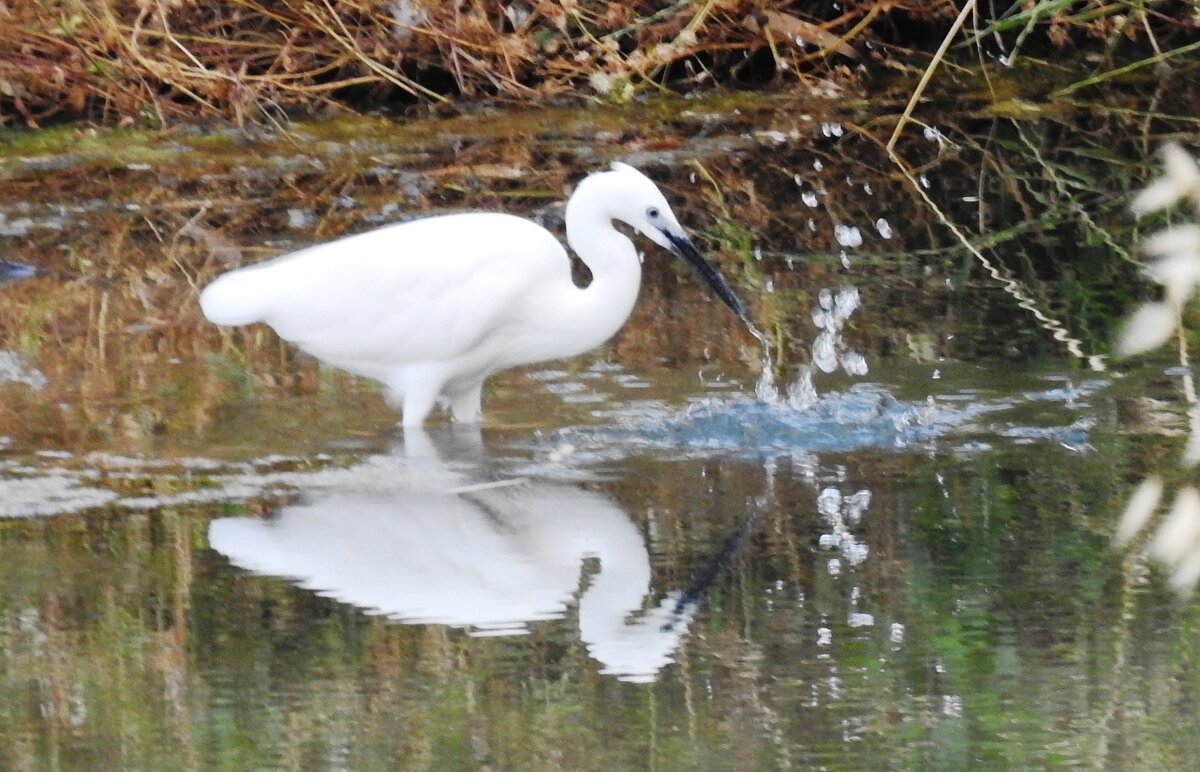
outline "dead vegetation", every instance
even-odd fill
[[[599,0],[280,0],[10,0],[0,5],[0,123],[39,125],[49,120],[84,119],[107,124],[162,124],[198,118],[221,118],[241,124],[282,122],[289,114],[318,112],[325,108],[394,109],[408,105],[484,98],[528,102],[581,97],[622,100],[648,90],[693,90],[718,84],[741,86],[787,81],[847,86],[867,74],[922,67],[960,9],[952,0],[871,0],[838,4],[781,0],[680,0],[670,3]],[[1143,2],[1044,2],[1015,4],[992,21],[975,13],[970,25],[980,46],[1029,50],[1035,42],[1062,49],[1085,45],[1107,53],[1124,44],[1148,44],[1149,55],[1169,50],[1172,39],[1195,35],[1195,11],[1185,3],[1144,6]]]

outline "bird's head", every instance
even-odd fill
[[[620,199],[616,202],[612,217],[627,224],[660,246],[669,250],[683,259],[696,270],[715,293],[743,320],[747,319],[746,309],[726,281],[702,255],[681,226],[662,193],[650,179],[633,167],[620,162],[614,162],[609,174],[619,178]]]

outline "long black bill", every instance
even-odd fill
[[[720,274],[703,256],[695,246],[686,236],[678,235],[663,231],[675,252],[692,266],[721,300],[729,307],[744,321],[749,321],[745,308],[730,286]]]

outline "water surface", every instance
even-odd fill
[[[1178,371],[1159,358],[1098,374],[1077,357],[945,231],[880,153],[863,108],[787,98],[658,101],[623,109],[562,111],[550,130],[542,112],[401,123],[370,119],[297,126],[291,138],[180,130],[131,141],[119,135],[18,143],[1,160],[0,222],[12,256],[39,269],[0,293],[0,766],[7,768],[614,769],[1193,767],[1199,759],[1196,603],[1175,598],[1154,566],[1109,546],[1125,497],[1146,472],[1171,466],[1186,428]],[[631,324],[593,356],[506,373],[489,382],[481,431],[434,423],[405,435],[373,385],[321,368],[259,329],[223,333],[202,321],[195,289],[228,266],[410,214],[470,207],[514,209],[561,228],[560,196],[581,173],[618,156],[646,167],[745,299],[772,348],[776,394],[760,389],[762,350],[738,320],[647,244],[647,283]],[[997,272],[1019,278],[1043,315],[1060,320],[1086,353],[1100,353],[1135,286],[1133,264],[1113,246],[1128,235],[1120,193],[1148,162],[1140,117],[1113,111],[1102,135],[1091,107],[1023,122],[982,116],[967,108],[937,134],[914,134],[902,147],[949,216],[976,226]],[[1172,129],[1170,94],[1155,130]]]

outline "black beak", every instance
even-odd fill
[[[707,261],[691,241],[686,236],[673,234],[664,230],[664,234],[670,243],[673,251],[692,266],[721,300],[730,308],[744,321],[749,321],[745,308],[730,286],[711,264]]]

